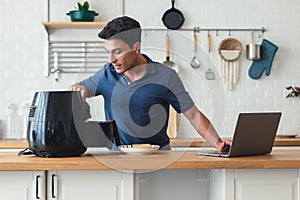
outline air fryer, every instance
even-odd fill
[[[101,122],[97,121],[87,121],[87,119],[91,118],[89,105],[82,99],[79,91],[43,91],[41,92],[36,92],[34,96],[30,110],[29,116],[27,133],[29,148],[35,155],[45,157],[55,157],[78,156],[84,153],[87,149],[87,147],[103,147],[112,148],[113,145],[119,145],[119,139],[115,121],[105,121]]]

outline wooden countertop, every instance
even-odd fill
[[[211,145],[201,138],[175,138],[170,140],[172,141],[170,142],[172,147],[206,147],[211,146]],[[26,140],[0,140],[0,149],[3,148],[24,148],[28,147],[28,144]],[[274,144],[274,146],[300,146],[300,137],[297,137],[293,138],[276,138]],[[225,138],[223,139],[227,139],[229,138]]]
[[[4,148],[2,149],[9,148],[7,149],[16,148],[24,148],[28,147],[28,145],[27,140],[0,140],[0,148]]]
[[[223,168],[300,168],[300,150],[274,150],[271,154],[258,156],[253,156],[234,158],[223,158],[203,156],[196,155],[198,151],[162,151],[154,154],[138,156],[128,155],[121,153],[106,152],[86,153],[78,157],[56,158],[45,158],[29,155],[18,156],[16,152],[0,152],[0,170],[106,170],[110,169],[127,170],[142,170],[165,169],[200,169]]]
[[[199,147],[212,146],[204,140],[200,138],[175,138],[170,140],[172,141],[170,142],[172,147],[189,147],[187,146],[194,147]],[[292,137],[290,138],[275,138],[274,146],[300,146],[300,137],[296,137],[292,138]],[[222,138],[225,139],[230,139],[228,138]]]
[[[138,156],[126,155],[122,153],[106,152],[100,152],[86,153],[78,157],[54,158],[46,158],[29,155],[18,156],[16,152],[0,152],[0,170],[106,170],[110,169],[129,170],[143,170],[166,169],[200,169],[223,168],[300,168],[300,150],[274,150],[271,154],[258,156],[253,156],[233,158],[223,158],[203,156],[197,155],[198,151],[162,151],[154,154]]]

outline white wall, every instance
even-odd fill
[[[240,66],[240,78],[234,90],[230,91],[224,88],[219,76],[215,81],[206,81],[204,76],[209,64],[209,59],[206,48],[206,32],[199,32],[198,37],[199,50],[197,55],[201,61],[201,67],[196,70],[191,68],[189,64],[192,57],[192,32],[176,31],[170,31],[172,54],[170,58],[180,66],[180,75],[196,104],[214,123],[221,136],[232,136],[238,112],[253,111],[282,111],[283,115],[279,129],[279,133],[297,133],[300,128],[300,98],[288,99],[284,98],[289,92],[284,88],[294,82],[300,83],[300,69],[298,65],[299,60],[300,44],[299,36],[300,30],[299,24],[300,16],[299,12],[300,4],[297,0],[282,1],[276,0],[253,1],[239,0],[191,0],[187,1],[177,0],[175,6],[184,13],[186,20],[182,28],[192,28],[196,26],[204,28],[226,27],[235,28],[255,28],[266,27],[264,37],[279,46],[272,68],[270,77],[264,75],[258,80],[254,80],[248,77],[248,72],[251,62],[245,59],[245,46],[250,40],[250,32],[231,32],[231,36],[241,41],[243,45],[243,50]],[[84,76],[77,74],[62,75],[59,81],[55,82],[52,75],[46,79],[43,75],[43,36],[46,32],[41,24],[47,14],[44,9],[47,4],[47,0],[21,0],[15,1],[3,0],[0,9],[0,36],[1,40],[0,53],[0,88],[2,92],[0,108],[0,119],[5,120],[7,107],[11,103],[16,103],[20,111],[24,104],[31,101],[35,91],[46,90],[64,89],[74,82],[79,80]],[[164,28],[161,19],[164,12],[172,6],[169,0],[154,0],[150,1],[124,0],[123,5],[121,0],[108,1],[91,0],[90,5],[101,14],[96,20],[106,21],[122,14],[122,8],[125,14],[134,17],[139,20],[144,28]],[[149,32],[143,35],[143,51],[151,56],[154,60],[161,61],[165,60],[165,31]],[[76,5],[77,0],[50,0],[49,7],[49,21],[70,21],[66,13]],[[212,40],[212,69],[217,75],[219,68],[219,57],[217,51],[219,43],[228,36],[228,32],[220,32],[217,37],[215,32],[211,32]],[[179,135],[190,136],[196,135],[189,123],[182,117]],[[63,37],[73,36],[73,31],[65,32]],[[256,34],[255,41],[260,44],[261,38]],[[82,39],[86,35],[81,35]]]

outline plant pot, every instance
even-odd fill
[[[94,21],[94,17],[98,15],[99,14],[94,11],[86,10],[71,10],[73,11],[68,11],[70,12],[66,14],[70,16],[72,22],[83,22]]]

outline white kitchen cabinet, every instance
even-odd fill
[[[208,200],[209,170],[205,169],[190,169],[188,170],[167,170],[143,171],[136,173],[135,182],[135,200],[167,200],[165,199],[174,200],[182,200],[186,199],[197,200]]]
[[[299,200],[298,192],[299,194],[299,176],[298,169],[215,169],[211,170],[210,179],[210,200],[263,200],[267,199],[278,200]]]
[[[0,199],[7,200],[80,200],[88,198],[90,200],[96,199],[115,200],[134,200],[134,174],[129,172],[123,172],[111,170],[78,170],[80,171],[73,170],[71,171],[65,170],[63,171],[0,171]]]
[[[134,174],[132,173],[123,172],[111,170],[85,170],[79,171],[73,170],[71,171],[49,171],[47,174],[47,200],[78,200],[87,199],[91,200],[95,199],[116,200],[133,200],[134,196]]]
[[[297,169],[284,169],[286,170],[278,169],[237,169],[235,177],[235,192],[236,200],[263,200],[267,199],[278,200],[298,200],[298,174]]]
[[[43,171],[0,171],[0,195],[1,195],[0,199],[7,200],[44,200],[45,198],[45,181],[44,183],[45,172]]]

